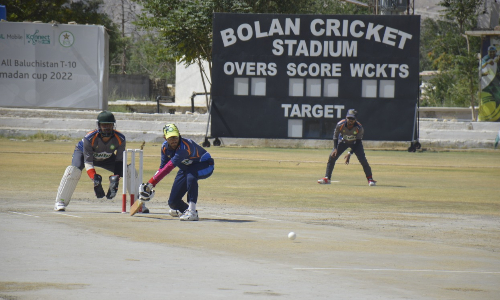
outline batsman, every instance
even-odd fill
[[[76,144],[72,158],[72,163],[66,169],[60,183],[55,202],[54,211],[65,211],[75,190],[82,173],[84,167],[94,189],[95,194],[97,198],[102,198],[113,199],[118,191],[119,181],[123,174],[123,152],[126,148],[126,139],[124,135],[116,130],[116,120],[114,115],[108,111],[102,111],[97,117],[97,128],[87,133],[82,140]],[[109,177],[109,187],[107,193],[104,192],[102,175],[98,174],[95,167],[100,167],[112,173]],[[137,191],[138,186],[129,188],[134,191]],[[143,212],[148,212],[147,208],[143,207]],[[126,174],[132,174],[129,170]]]
[[[159,169],[149,181],[139,187],[139,200],[144,201],[148,201],[153,198],[155,192],[153,188],[167,175],[175,168],[179,168],[173,184],[168,202],[170,209],[169,214],[174,217],[179,217],[181,221],[198,221],[199,219],[196,207],[198,196],[198,180],[207,178],[211,176],[214,170],[214,160],[206,150],[190,139],[182,138],[176,125],[174,124],[167,124],[163,129],[165,141],[161,148],[161,161]],[[183,196],[187,193],[187,203],[182,200]]]

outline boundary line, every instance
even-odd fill
[[[25,213],[16,212],[12,211],[9,211],[9,213],[17,214],[31,217],[39,218],[39,216],[27,214]]]
[[[82,218],[81,216],[77,216],[64,213],[58,212],[53,212],[53,214],[62,215],[72,217],[78,218]]]

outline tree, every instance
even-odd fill
[[[476,22],[477,16],[477,12],[480,6],[484,0],[443,0],[438,4],[445,8],[445,15],[448,19],[453,20],[458,24],[459,28],[459,32],[463,33],[465,27],[469,27]]]
[[[69,2],[66,0],[8,0],[3,2],[7,10],[7,21],[13,22],[36,21],[49,22],[53,20],[56,20],[62,23],[59,19],[62,10],[62,6]]]
[[[285,1],[263,0],[198,0],[188,1],[166,0],[137,0],[144,6],[144,12],[139,18],[137,25],[148,30],[156,30],[164,42],[165,49],[164,56],[189,65],[195,63],[199,66],[206,93],[210,89],[211,81],[212,57],[212,21],[213,13],[219,12],[236,13],[266,13],[301,14],[322,12],[327,13],[341,13],[343,7],[353,10],[364,10],[352,4],[340,4],[336,1],[320,0],[289,0]],[[203,61],[208,62],[208,71],[203,68]]]
[[[477,79],[477,56],[469,49],[479,49],[479,41],[469,41],[466,35],[464,35],[465,31],[475,27],[477,16],[476,12],[481,4],[482,0],[444,0],[439,4],[445,8],[444,18],[437,21],[428,19],[423,22],[421,34],[421,59],[421,67],[432,67],[440,71],[439,75],[430,81],[430,87],[426,89],[426,97],[421,105],[444,106],[472,106],[472,120],[476,119],[474,108],[476,101],[478,88]]]
[[[372,14],[372,8],[364,7],[341,0],[317,0],[309,2],[311,13],[317,14],[332,15],[359,15]],[[372,5],[373,0],[364,0],[366,1],[356,0],[359,2],[363,2],[368,5]]]
[[[130,73],[135,74],[143,74],[148,75],[151,79],[156,78],[160,78],[167,79],[167,82],[175,82],[175,60],[169,57],[169,55],[165,50],[163,40],[155,33],[149,32],[138,37],[134,43],[132,44],[129,52],[130,54],[128,66],[127,66]]]
[[[115,57],[110,62],[112,73],[118,73],[122,74],[131,73],[128,69],[128,63],[131,56],[130,50],[136,42],[135,35],[137,32],[135,27],[132,23],[136,21],[139,9],[138,5],[131,0],[107,0],[104,4],[102,8],[107,15],[116,23],[122,42],[120,49],[121,53]]]

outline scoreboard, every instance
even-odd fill
[[[211,135],[215,137],[331,139],[336,123],[345,117],[347,110],[353,108],[358,111],[358,119],[366,129],[365,140],[409,141],[412,137],[416,106],[419,92],[419,54],[420,16],[395,15],[382,16],[364,15],[303,15],[215,13],[213,19],[213,42]]]

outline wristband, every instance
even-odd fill
[[[153,178],[151,178],[148,182],[149,184],[150,182],[153,186],[154,188],[158,182]]]
[[[88,170],[87,169],[87,173],[91,180],[93,180],[96,173],[95,169],[93,168]]]

